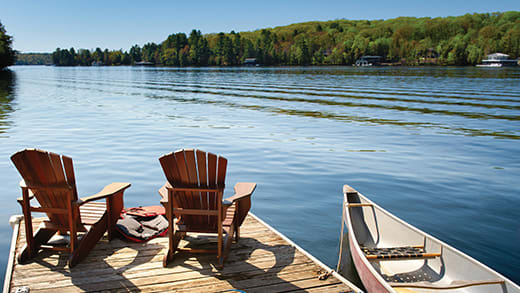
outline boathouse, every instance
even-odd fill
[[[363,56],[357,60],[356,61],[354,65],[357,66],[380,66],[383,61],[383,57],[381,56]]]

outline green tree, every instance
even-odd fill
[[[83,66],[87,66],[91,65],[92,61],[92,57],[90,51],[86,49],[80,49],[79,51],[78,49],[77,61],[76,63]]]
[[[132,46],[129,52],[130,58],[130,62],[132,63],[139,62],[142,60],[142,56],[141,49],[138,45],[133,45],[135,46]]]
[[[121,64],[124,65],[129,65],[133,62],[132,61],[130,54],[126,52],[122,52]]]
[[[177,51],[175,48],[167,48],[163,50],[161,56],[161,63],[167,66],[179,66],[179,61]]]
[[[15,64],[18,65],[47,65],[52,64],[52,54],[48,53],[18,53],[17,51],[16,56],[16,60]]]
[[[517,58],[520,57],[520,21],[517,21],[516,25],[505,33],[503,38],[502,39],[502,49],[503,47],[505,53],[510,54],[513,58]]]
[[[471,44],[467,46],[466,51],[466,60],[467,64],[474,65],[478,63],[482,58],[481,50],[480,49],[477,45],[473,44]]]
[[[214,50],[215,57],[215,61],[216,65],[223,66],[232,65],[234,64],[233,59],[233,49],[232,42],[231,38],[227,36],[222,32],[217,35],[217,40],[216,47]]]
[[[16,60],[15,52],[12,48],[12,37],[8,35],[7,34],[5,29],[1,22],[0,23],[0,70],[1,70],[7,67],[14,64]]]
[[[105,49],[103,52],[103,64],[109,66],[107,65],[112,65],[112,60],[110,58],[110,53],[108,49]]]
[[[142,57],[144,61],[155,63],[159,63],[161,58],[160,46],[154,43],[148,43],[143,46],[142,51]]]
[[[110,65],[122,65],[123,58],[123,54],[121,50],[117,51],[111,51],[109,54]]]
[[[103,52],[98,46],[98,49],[97,47],[93,53],[92,52],[92,57],[94,61],[101,62],[103,61]]]
[[[179,66],[183,67],[191,65],[189,57],[189,53],[190,49],[189,45],[184,45],[186,46],[178,51]]]
[[[304,38],[300,38],[293,47],[291,57],[291,62],[295,65],[309,65],[311,61],[311,57],[307,43],[307,42]]]
[[[253,44],[251,40],[247,39],[246,40],[242,42],[245,43],[244,48],[244,54],[245,58],[252,58],[256,56],[256,52]]]
[[[72,66],[77,65],[75,58],[75,50],[72,48],[69,50],[57,48],[53,53],[52,55],[53,63],[54,64],[58,66]]]

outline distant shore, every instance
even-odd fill
[[[363,56],[381,56],[381,62],[390,65],[438,65],[471,66],[481,63],[486,55],[499,52],[509,55],[511,59],[520,58],[520,11],[511,11],[501,13],[477,13],[454,17],[421,18],[411,17],[402,17],[385,20],[347,20],[319,21],[300,23],[248,32],[236,32],[212,34],[203,34],[194,28],[189,35],[182,33],[174,33],[158,44],[150,42],[142,46],[134,45],[128,51],[101,49],[62,49],[58,48],[51,54],[47,53],[19,54],[19,62],[26,62],[29,56],[41,64],[54,64],[58,66],[91,65],[130,65],[142,62],[165,66],[186,67],[257,65],[266,66],[353,65]]]

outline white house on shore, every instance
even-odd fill
[[[510,56],[506,54],[500,53],[492,53],[494,54],[489,54],[486,59],[482,60],[482,64],[478,64],[475,66],[480,67],[496,67],[513,66],[517,66],[519,61],[518,59],[509,59]]]

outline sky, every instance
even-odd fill
[[[183,32],[187,34],[193,29],[199,29],[203,34],[234,31],[239,32],[286,25],[300,22],[342,19],[359,20],[389,19],[401,16],[430,17],[458,16],[468,13],[520,11],[520,0],[497,0],[493,1],[473,0],[438,0],[434,1],[414,0],[330,0],[326,1],[320,0],[259,0],[255,1],[215,0],[211,1],[199,0],[184,1],[172,0],[168,1],[98,0],[83,1],[75,0],[62,1],[54,0],[0,0],[0,20],[9,35],[14,37],[13,48],[21,52],[51,52],[58,48],[78,48],[94,49],[98,47],[113,50],[122,49],[126,51],[135,44],[142,46],[149,42],[160,43],[173,33]]]

